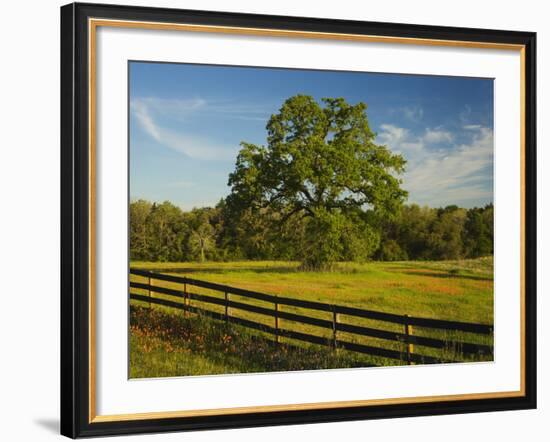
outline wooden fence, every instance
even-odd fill
[[[417,352],[417,346],[448,350],[455,355],[492,355],[494,346],[414,335],[413,327],[463,332],[484,335],[493,335],[493,325],[471,323],[415,317],[329,304],[266,294],[220,284],[198,280],[183,276],[178,276],[139,269],[131,269],[130,274],[147,278],[147,283],[130,281],[130,288],[146,290],[147,296],[130,290],[130,299],[164,306],[204,315],[223,321],[229,322],[271,334],[277,342],[283,337],[320,345],[376,356],[406,361],[408,364],[417,363],[459,362],[463,359],[428,356]],[[390,341],[402,343],[402,351],[346,341],[339,338],[339,333],[370,337]],[[403,332],[398,332],[346,323],[341,320],[342,315],[386,322],[399,325]],[[279,325],[281,319],[328,329],[332,337],[328,338],[283,328]],[[272,326],[231,315],[232,308],[273,318]],[[324,312],[331,316],[330,320],[280,310],[283,305]],[[267,302],[273,304],[273,309],[230,299],[230,295]],[[223,298],[191,292],[190,287],[198,287],[223,293]],[[164,281],[177,284],[177,289],[153,285],[152,280]],[[222,306],[223,313],[204,308],[198,304],[209,304]],[[152,297],[152,293],[164,294],[171,298],[179,298],[179,302],[171,299]]]

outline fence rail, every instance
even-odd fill
[[[445,340],[413,334],[413,326],[443,330],[465,332],[484,335],[493,335],[493,325],[433,319],[408,316],[316,302],[266,294],[216,283],[140,269],[129,269],[132,275],[148,278],[148,283],[130,281],[130,288],[147,290],[148,296],[130,291],[130,299],[161,305],[190,312],[203,314],[213,318],[234,323],[274,335],[277,342],[283,337],[386,358],[405,360],[409,363],[433,363],[458,361],[419,354],[413,350],[415,345],[439,349],[452,349],[456,352],[469,355],[491,355],[494,347],[490,345]],[[405,345],[405,351],[400,351],[345,341],[338,338],[338,332],[399,342]],[[404,332],[398,332],[346,323],[340,320],[340,315],[350,316],[402,325]],[[332,331],[332,338],[327,338],[306,333],[281,328],[279,324],[281,319],[311,325]],[[232,315],[230,309],[235,309],[274,318],[274,327]],[[280,310],[281,305],[331,313],[331,319],[323,319]],[[229,299],[230,294],[273,304],[273,309]],[[188,289],[193,286],[215,291],[225,294],[223,298],[202,294],[194,293]],[[164,281],[184,285],[179,289],[170,288],[151,284],[152,280]],[[224,307],[224,314],[198,306],[196,302]],[[152,297],[153,292],[184,300],[179,302],[164,298]],[[194,306],[190,301],[196,301]]]

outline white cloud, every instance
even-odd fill
[[[493,133],[491,129],[481,126],[468,128],[469,143],[453,144],[455,136],[440,128],[434,130],[428,129],[420,136],[414,136],[406,129],[387,124],[381,126],[382,131],[378,136],[377,141],[388,146],[392,151],[402,153],[408,162],[403,179],[403,187],[409,191],[409,201],[434,206],[453,204],[469,205],[485,199],[489,201],[492,197],[492,189],[487,185],[488,173],[493,164]],[[445,143],[450,146],[444,149],[437,147]]]
[[[470,117],[472,113],[472,109],[471,106],[467,105],[465,105],[463,109],[459,114],[459,118],[462,123],[467,124],[468,124]]]
[[[161,135],[149,112],[148,108],[146,104],[137,100],[131,101],[131,111],[137,119],[140,124],[145,131],[156,140],[160,142],[161,140]]]
[[[131,100],[147,106],[151,113],[178,120],[187,120],[190,116],[219,114],[227,118],[258,120],[267,122],[267,120],[276,107],[266,104],[244,103],[227,100],[209,101],[199,97],[187,99],[170,99],[154,97],[145,97]]]
[[[193,158],[205,160],[225,160],[234,158],[239,149],[238,143],[231,145],[221,143],[209,137],[200,136],[187,132],[182,132],[171,129],[160,123],[168,121],[177,122],[187,122],[193,117],[209,116],[213,114],[218,114],[224,118],[266,122],[276,107],[269,104],[243,103],[228,101],[208,101],[199,97],[184,99],[171,99],[152,97],[140,97],[131,100],[130,109],[142,129],[155,140],[164,146]]]
[[[429,144],[450,143],[453,141],[454,137],[450,132],[444,130],[438,129],[434,129],[426,128],[425,132],[422,138],[423,141]]]
[[[133,99],[130,104],[131,113],[135,116],[142,129],[155,140],[162,145],[195,159],[206,160],[224,160],[234,158],[240,146],[226,145],[209,138],[175,131],[162,126],[157,122],[164,115],[180,116],[206,106],[206,102],[202,100],[163,100],[151,98],[153,99]]]
[[[174,131],[163,129],[161,142],[166,146],[178,152],[183,153],[191,158],[203,160],[225,160],[235,158],[238,150],[239,146],[224,145],[204,137],[182,134]]]
[[[420,122],[423,118],[424,112],[422,107],[418,106],[409,106],[401,108],[401,110],[406,118],[411,121],[415,123],[416,123]]]
[[[393,151],[399,153],[411,153],[419,151],[423,149],[423,146],[420,140],[413,140],[409,130],[389,124],[382,124],[381,126],[382,132],[379,133],[377,138],[378,142],[388,146]]]
[[[186,117],[191,114],[203,109],[207,106],[207,102],[201,98],[183,99],[164,99],[153,97],[147,97],[143,98],[137,98],[131,101],[147,107],[147,108],[151,113],[163,115],[167,115],[171,117]]]

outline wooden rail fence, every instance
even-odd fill
[[[267,333],[272,334],[277,342],[283,337],[320,345],[377,356],[405,361],[409,364],[424,363],[458,362],[460,361],[424,355],[415,351],[417,346],[439,349],[452,349],[454,354],[473,355],[492,355],[494,346],[482,344],[446,340],[430,337],[413,335],[413,327],[465,332],[484,335],[493,335],[493,325],[415,317],[316,302],[266,294],[220,284],[179,276],[132,268],[130,274],[146,278],[148,283],[130,281],[130,288],[146,290],[148,294],[144,295],[130,290],[130,299],[174,308],[193,313],[202,314],[223,321],[230,322]],[[339,339],[339,332],[400,342],[405,349],[401,351],[351,342]],[[401,325],[403,332],[397,332],[346,323],[340,320],[340,315],[376,320]],[[327,338],[283,328],[279,325],[281,319],[315,326],[331,331],[331,338]],[[280,310],[281,305],[290,306],[331,313],[331,320],[302,315]],[[273,326],[231,315],[231,308],[258,314],[273,318]],[[231,294],[273,304],[273,309],[229,299]],[[202,294],[194,293],[188,289],[194,286],[223,293],[223,298]],[[223,307],[224,314],[192,304],[191,300]],[[152,280],[164,281],[181,285],[178,289],[152,285]],[[151,297],[152,293],[157,293],[180,299],[180,302],[170,299]]]

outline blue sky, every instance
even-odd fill
[[[436,207],[454,204],[465,207],[481,206],[493,201],[493,81],[489,79],[261,68],[212,66],[166,63],[130,62],[130,198],[161,202],[168,200],[187,210],[195,207],[212,206],[229,193],[228,174],[233,171],[240,141],[266,144],[265,125],[271,114],[276,113],[286,98],[299,93],[310,95],[318,100],[324,97],[344,97],[349,103],[366,102],[370,126],[377,134],[377,142],[403,155],[408,161],[403,186],[409,193],[408,202]]]

